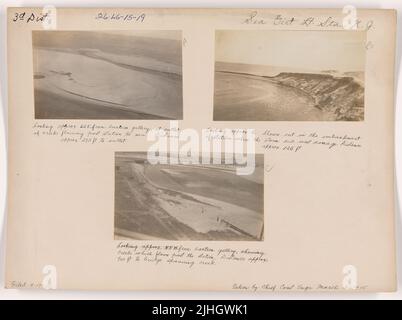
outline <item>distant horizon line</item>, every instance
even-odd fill
[[[280,66],[273,65],[259,64],[251,63],[239,62],[223,61],[215,60],[215,64],[221,63],[224,64],[235,64],[249,66],[247,65],[254,66],[259,66],[275,68],[280,69],[293,69],[302,71],[307,72],[337,72],[341,73],[350,72],[365,72],[365,69],[362,70],[356,69],[341,70],[337,69],[330,68],[318,69],[306,69],[302,67],[292,67],[280,65]],[[286,72],[288,71],[284,71],[282,72]]]

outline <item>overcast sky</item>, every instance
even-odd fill
[[[322,71],[323,70],[352,71],[363,71],[365,66],[365,53],[366,33],[359,31],[287,31],[265,30],[234,30],[222,31],[216,31],[216,61],[265,65],[279,67],[283,67]]]

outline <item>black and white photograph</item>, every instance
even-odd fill
[[[215,72],[213,121],[364,121],[364,88],[366,45],[366,33],[362,31],[304,31],[272,30],[218,30],[215,35]]]
[[[238,175],[236,169],[239,165],[231,164],[226,164],[223,157],[220,164],[166,164],[151,164],[145,152],[115,152],[115,240],[164,240],[263,241],[264,228],[264,158],[262,154],[255,154],[255,169],[251,175]],[[165,154],[168,159],[170,154]]]
[[[137,30],[133,31],[32,31],[33,52],[35,119],[166,119],[179,120],[183,118],[182,87],[182,54],[181,31],[171,30]]]

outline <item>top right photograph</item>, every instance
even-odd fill
[[[215,69],[213,121],[364,121],[364,87],[366,52],[366,32],[358,31],[310,31],[244,30],[218,30],[215,35]]]

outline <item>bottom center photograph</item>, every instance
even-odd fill
[[[202,163],[190,164],[172,164],[169,160],[169,154],[165,154],[166,160],[161,163],[154,164],[149,161],[146,152],[115,152],[115,190],[114,239],[119,240],[191,240],[230,241],[262,241],[264,232],[264,154],[255,154],[255,167],[251,174],[239,175],[237,169],[245,164],[225,164],[226,157],[222,155],[220,163],[216,164],[211,161],[207,164]]]

